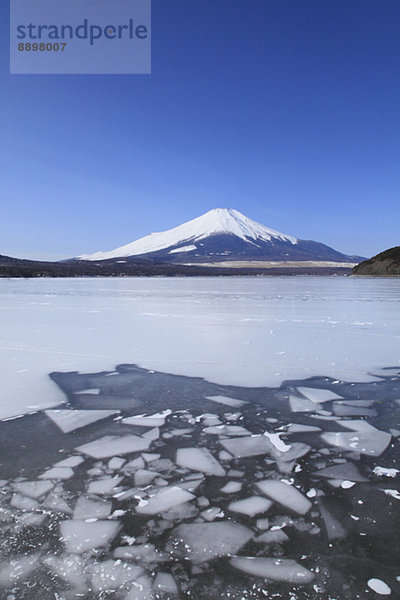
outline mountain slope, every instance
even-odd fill
[[[98,252],[77,257],[81,260],[96,261],[143,256],[150,257],[156,260],[178,263],[189,262],[211,262],[235,260],[276,260],[297,261],[311,260],[349,262],[357,262],[361,257],[347,256],[319,242],[303,240],[271,229],[248,218],[234,209],[218,209],[211,210],[199,217],[165,232],[153,233],[109,252]]]
[[[398,246],[387,250],[375,256],[368,260],[362,262],[353,268],[353,274],[358,275],[390,276],[400,276],[400,246]]]

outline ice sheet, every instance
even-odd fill
[[[80,554],[92,549],[100,548],[109,544],[117,534],[120,528],[119,523],[114,521],[102,521],[88,522],[81,520],[69,520],[62,521],[60,527],[61,537],[67,552],[74,554]]]
[[[232,502],[228,506],[228,510],[239,513],[247,515],[251,517],[267,512],[272,505],[272,501],[268,500],[265,498],[258,496],[252,496],[244,499]]]
[[[121,560],[112,560],[107,560],[89,565],[87,572],[91,582],[91,587],[96,593],[115,591],[120,587],[138,579],[142,575],[144,574],[144,570],[140,567],[131,565],[120,561]]]
[[[307,398],[316,404],[339,399],[343,399],[343,397],[330,390],[318,388],[308,387],[297,387],[298,391]]]
[[[26,413],[39,404],[39,408],[48,408],[64,402],[64,396],[46,375],[54,371],[97,372],[110,369],[110,365],[135,362],[144,367],[185,375],[203,377],[221,384],[251,386],[278,385],[284,380],[324,373],[338,379],[364,380],[366,372],[398,363],[400,281],[393,278],[375,279],[328,277],[207,278],[33,279],[1,279],[0,284],[0,379],[2,383],[0,418]]]
[[[303,585],[310,583],[316,577],[312,572],[300,565],[296,561],[289,559],[268,558],[254,557],[236,557],[230,560],[232,566],[248,574],[280,582],[284,582],[292,584]]]
[[[252,436],[236,438],[235,439],[223,440],[220,443],[225,449],[237,458],[241,458],[266,454],[273,452],[274,448],[273,444],[263,435],[252,435]]]
[[[252,538],[253,534],[251,530],[244,526],[230,521],[224,521],[220,522],[200,524],[196,523],[180,525],[175,529],[171,538],[172,546],[178,554],[181,554],[194,563],[200,563],[221,556],[231,555],[237,552]]]
[[[312,505],[310,501],[300,492],[293,486],[276,480],[275,480],[266,480],[257,482],[256,487],[263,493],[273,500],[301,515],[306,514],[310,509]]]
[[[231,407],[238,408],[242,407],[247,402],[225,396],[206,396],[207,399],[216,402],[220,404],[226,405]]]
[[[95,422],[103,420],[111,416],[119,413],[119,411],[107,410],[75,410],[72,409],[68,410],[46,410],[45,414],[60,428],[63,433],[68,433],[84,427]]]
[[[125,435],[121,436],[105,436],[99,439],[84,445],[77,447],[76,450],[82,453],[97,459],[106,458],[121,454],[127,454],[135,452],[139,452],[143,450],[147,450],[150,446],[151,440],[143,438],[139,436],[131,435]]]
[[[108,501],[98,500],[91,499],[81,495],[78,499],[74,509],[73,515],[73,519],[84,520],[90,518],[104,519],[108,517],[111,513],[112,503]]]
[[[48,492],[54,487],[54,483],[50,481],[25,481],[12,484],[14,489],[22,494],[31,498],[37,499],[39,498]]]
[[[328,432],[321,434],[322,440],[328,444],[334,446],[348,450],[371,456],[380,456],[386,449],[390,443],[392,435],[380,430],[367,423],[366,421],[341,421],[340,424],[345,428],[352,429],[352,433],[344,432]]]
[[[225,471],[218,462],[206,448],[194,448],[183,448],[177,450],[176,459],[176,463],[180,466],[184,467],[205,473],[209,475],[221,476],[225,476]]]
[[[194,498],[194,494],[175,486],[169,488],[165,488],[147,500],[143,500],[136,508],[136,511],[140,514],[144,514],[151,515],[163,512],[184,502],[186,502]]]

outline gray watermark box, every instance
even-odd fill
[[[151,74],[151,0],[10,0],[10,73],[16,74]]]

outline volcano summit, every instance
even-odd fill
[[[142,238],[107,252],[100,251],[95,253],[79,256],[79,260],[98,261],[135,257],[147,257],[161,262],[186,263],[208,263],[242,261],[327,261],[350,263],[359,262],[360,257],[345,255],[324,244],[314,241],[300,239],[271,229],[250,219],[234,209],[217,208],[209,211],[201,216],[165,232],[152,233]]]

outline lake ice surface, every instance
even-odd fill
[[[366,372],[376,372],[383,367],[399,365],[400,319],[400,279],[365,279],[334,277],[291,277],[239,278],[210,278],[32,279],[4,279],[0,281],[0,419],[58,405],[64,397],[47,375],[53,371],[95,372],[109,369],[111,364],[134,363],[146,368],[182,375],[203,377],[216,383],[247,386],[279,386],[284,379],[304,378],[322,374],[343,380],[366,381]]]

